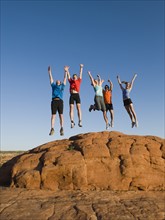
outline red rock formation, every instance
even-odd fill
[[[31,189],[69,190],[94,190],[98,189],[123,190],[163,190],[165,184],[164,179],[165,174],[164,169],[165,150],[164,143],[164,139],[152,136],[143,136],[127,135],[117,132],[100,132],[94,133],[81,134],[68,139],[51,142],[38,147],[18,156],[5,164],[0,169],[0,185],[9,185],[12,187],[21,187]]]

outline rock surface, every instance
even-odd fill
[[[136,219],[143,220],[164,220],[165,213],[164,204],[164,196],[163,192],[159,191],[130,191],[126,192],[120,191],[84,191],[86,192],[78,191],[61,191],[55,192],[48,190],[31,190],[14,188],[16,189],[8,188],[2,188],[0,191],[1,198],[0,215],[0,220],[71,220],[132,220]]]
[[[82,134],[72,137],[69,139],[59,140],[42,145],[12,159],[3,165],[0,169],[0,185],[5,186],[17,187],[31,189],[47,189],[55,191],[62,190],[163,190],[165,185],[164,179],[165,175],[164,168],[165,150],[164,143],[164,139],[152,136],[145,136],[127,135],[117,132],[99,132],[97,133],[92,133]]]

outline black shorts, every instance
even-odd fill
[[[75,104],[80,104],[81,102],[79,93],[72,93],[70,96],[69,104],[74,104],[75,101],[77,103]]]
[[[124,106],[130,105],[132,102],[132,100],[130,98],[128,99],[123,100],[124,104]]]
[[[57,110],[59,114],[63,114],[63,100],[59,99],[60,100],[52,100],[51,105],[51,110],[52,114],[56,114]]]
[[[113,110],[113,104],[105,104],[106,108],[106,111],[111,110]]]

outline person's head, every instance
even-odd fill
[[[130,89],[131,84],[128,82],[123,81],[121,82],[125,84],[125,88],[128,89]]]
[[[56,82],[56,85],[60,85],[61,83],[60,79],[59,81],[58,79]]]
[[[109,86],[107,85],[105,85],[104,89],[107,90],[109,90]]]
[[[77,74],[73,74],[73,79],[76,80],[77,80],[78,76],[77,78]]]

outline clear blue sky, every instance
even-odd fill
[[[114,128],[109,130],[124,132],[126,134],[149,135],[164,137],[164,1],[159,0],[151,1],[60,1],[8,1],[1,0],[1,150],[27,150],[51,141],[69,137],[81,133],[103,131],[105,126],[101,112],[93,112],[89,113],[88,109],[94,98],[94,92],[86,71],[90,70],[94,77],[99,73],[106,82],[110,78],[114,84],[113,95],[113,101],[115,116],[115,124]],[[59,131],[59,119],[57,118],[55,126],[55,136],[49,137],[51,110],[50,112],[51,90],[48,76],[47,67],[51,65],[54,79],[62,80],[64,73],[63,69],[64,65],[69,65],[71,74],[79,72],[79,64],[84,63],[83,79],[80,93],[82,104],[83,128],[77,127],[77,114],[75,110],[75,116],[76,128],[70,129],[69,110],[69,84],[67,83],[64,94],[64,114],[65,124],[64,126],[65,136],[60,138]],[[134,73],[138,74],[131,92],[131,97],[134,103],[134,107],[138,118],[139,124],[139,128],[131,128],[130,120],[123,106],[121,91],[117,82],[116,75],[119,74],[122,80],[131,80]]]

